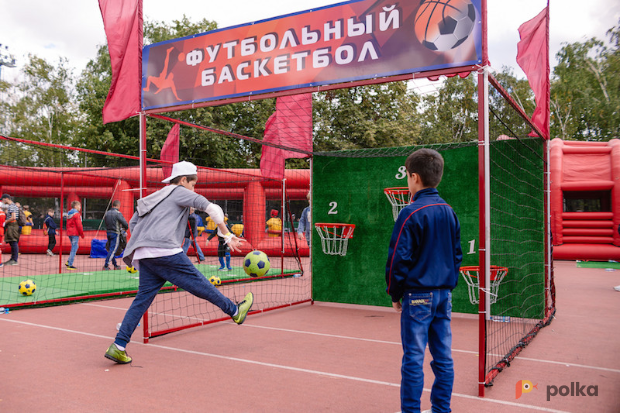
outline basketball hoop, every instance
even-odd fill
[[[345,256],[347,251],[348,241],[352,237],[355,228],[355,224],[331,223],[315,223],[315,227],[321,239],[322,249],[325,254]]]
[[[478,275],[480,270],[479,266],[465,266],[460,268],[460,272],[467,283],[470,303],[475,305],[479,303],[479,286]],[[491,272],[490,277],[490,287],[486,291],[490,296],[490,303],[493,304],[497,301],[499,287],[501,282],[508,272],[508,268],[492,265],[490,267]]]
[[[400,212],[403,208],[411,203],[411,195],[408,188],[404,187],[397,187],[393,188],[385,188],[384,191],[385,194],[392,205],[392,209],[394,221],[396,221]]]

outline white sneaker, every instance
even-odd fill
[[[432,409],[430,409],[428,410],[423,411],[420,413],[432,413]]]
[[[50,256],[54,256],[54,253],[50,250],[48,249],[47,251],[47,255]]]
[[[620,292],[620,285],[619,285],[615,287],[614,286],[614,290],[615,290]]]

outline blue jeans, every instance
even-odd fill
[[[109,250],[105,260],[104,267],[107,267],[111,259],[114,267],[118,267],[117,262],[115,257],[116,253],[119,243],[119,234],[111,232],[107,232],[107,237],[109,245]]]
[[[18,260],[19,254],[19,250],[18,241],[11,241],[13,242],[8,242],[11,248],[11,260],[15,261],[16,263]]]
[[[401,393],[401,408],[403,413],[420,413],[420,400],[423,389],[424,379],[423,367],[425,351],[427,343],[433,359],[430,364],[435,376],[431,392],[432,409],[434,413],[451,412],[450,406],[454,377],[454,371],[451,353],[452,336],[450,324],[451,320],[452,300],[451,292],[446,289],[439,289],[425,292],[413,291],[406,292],[403,298],[401,321],[401,335],[403,350]]]
[[[74,261],[78,248],[79,236],[69,236],[71,247],[70,254],[68,260],[68,265],[73,266]]]
[[[171,256],[143,259],[139,261],[139,284],[138,293],[124,317],[121,327],[116,336],[115,343],[125,347],[129,341],[141,318],[148,308],[163,285],[167,281],[198,297],[206,300],[217,306],[225,313],[231,316],[236,312],[237,306],[208,281],[206,277],[195,268],[185,253],[180,253]]]
[[[198,244],[198,242],[194,242],[193,244],[195,249],[196,249],[200,261],[205,261],[205,257],[201,249]],[[190,238],[185,238],[183,243],[182,245],[182,249],[186,254],[189,249],[189,248],[192,243]]]

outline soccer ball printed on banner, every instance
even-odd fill
[[[268,256],[264,252],[260,251],[252,251],[246,255],[244,259],[243,268],[247,275],[251,277],[259,277],[263,276],[267,273],[270,268],[270,262]]]
[[[209,281],[212,285],[217,286],[221,285],[222,283],[221,279],[217,276],[214,275],[209,278]]]
[[[36,287],[35,283],[31,280],[26,280],[21,282],[20,283],[18,289],[20,294],[24,295],[25,296],[30,296],[36,291]]]
[[[457,47],[467,40],[473,29],[476,21],[476,11],[474,6],[470,0],[424,0],[419,9],[416,15],[414,28],[417,39],[428,49],[441,52],[450,50]]]

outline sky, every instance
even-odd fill
[[[53,64],[57,64],[59,57],[66,57],[77,75],[84,69],[88,61],[95,58],[98,45],[106,44],[102,20],[97,0],[63,0],[59,1],[41,0],[0,0],[0,42],[2,50],[8,45],[8,51],[16,58],[17,68],[2,67],[3,80],[10,80],[17,76],[19,69],[28,59],[28,54],[35,54]],[[143,0],[143,12],[145,20],[165,22],[169,24],[185,15],[194,23],[204,18],[218,22],[219,28],[227,27],[337,3],[333,0],[230,0],[224,1],[202,0]],[[564,43],[582,42],[594,36],[605,41],[607,30],[616,25],[620,19],[620,0],[551,0],[550,34],[551,66],[556,64],[555,56]],[[516,63],[516,56],[519,25],[537,15],[547,5],[547,0],[488,0],[489,44],[489,56],[492,66],[498,70],[505,66],[513,67],[517,77],[525,77]]]

